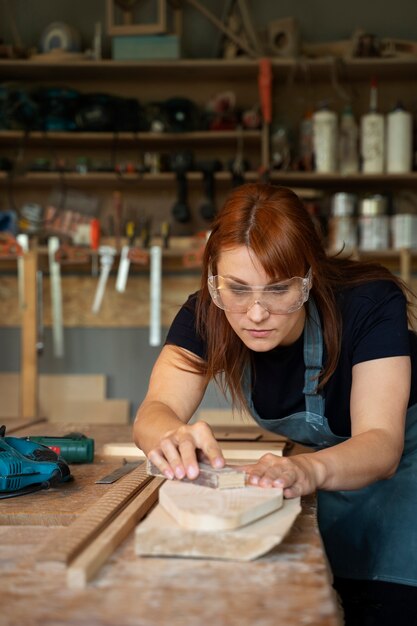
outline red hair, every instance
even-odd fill
[[[223,312],[211,300],[207,285],[207,278],[210,273],[217,274],[217,262],[222,251],[244,245],[254,253],[271,280],[305,276],[311,266],[313,279],[311,294],[315,301],[322,319],[323,337],[327,352],[327,359],[320,378],[320,388],[327,382],[336,368],[340,352],[341,328],[341,317],[336,302],[337,291],[343,288],[378,279],[390,280],[398,284],[405,293],[410,293],[406,286],[387,269],[377,263],[367,263],[327,256],[321,236],[299,197],[289,189],[265,184],[245,184],[235,189],[229,196],[214,221],[203,259],[201,290],[197,299],[196,326],[207,346],[207,359],[204,365],[192,364],[209,380],[214,379],[219,383],[224,392],[228,391],[235,405],[244,407],[245,401],[242,391],[242,379],[250,352],[231,328]]]

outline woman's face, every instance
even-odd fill
[[[226,318],[237,335],[249,349],[259,352],[266,352],[280,345],[289,345],[293,343],[299,338],[303,331],[305,320],[305,306],[296,311],[288,314],[274,314],[269,312],[259,303],[255,302],[256,298],[254,295],[254,303],[245,313],[236,313],[228,311],[224,311]],[[267,285],[272,281],[253,254],[245,245],[221,252],[217,268],[218,275],[245,285]]]

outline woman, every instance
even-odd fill
[[[334,585],[341,595],[347,624],[417,624],[417,403],[417,336],[408,329],[412,295],[403,283],[382,266],[327,256],[313,223],[298,197],[289,189],[249,183],[234,190],[216,219],[204,253],[201,288],[181,309],[171,327],[165,345],[153,369],[147,396],[139,409],[134,426],[135,442],[169,479],[198,476],[197,458],[207,458],[214,467],[224,466],[222,454],[209,426],[203,422],[187,425],[203,397],[208,381],[215,379],[238,407],[246,407],[261,426],[311,447],[311,452],[284,458],[267,453],[256,464],[245,466],[249,483],[263,487],[282,486],[286,499],[318,491],[319,526],[334,575]]]

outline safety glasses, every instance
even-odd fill
[[[305,277],[297,277],[271,284],[260,286],[247,285],[219,275],[209,275],[208,280],[208,288],[212,299],[216,306],[226,311],[236,313],[247,313],[254,304],[259,304],[271,314],[288,314],[299,310],[308,299],[312,283],[312,272],[311,267]]]

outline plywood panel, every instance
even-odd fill
[[[144,556],[172,556],[241,561],[247,561],[255,559],[265,554],[280,543],[288,533],[301,510],[300,499],[285,500],[282,508],[246,526],[233,530],[220,530],[215,532],[204,530],[184,530],[159,504],[142,523],[138,525],[135,534],[135,550],[137,555]]]
[[[99,424],[129,424],[130,404],[128,400],[120,399],[108,399],[106,400],[72,400],[64,403],[58,407],[51,407],[51,411],[47,418],[51,422],[63,422]]]
[[[95,315],[91,311],[98,279],[88,276],[62,276],[63,310],[64,327],[147,327],[149,323],[149,276],[129,276],[126,292],[118,293],[115,289],[116,275],[110,275],[100,311]],[[163,326],[169,326],[175,315],[190,293],[195,292],[199,286],[199,276],[164,276],[162,283],[162,304],[161,317]],[[15,327],[21,324],[21,314],[19,309],[16,277],[3,275],[0,279],[0,292],[8,293],[7,298],[0,298],[0,327]],[[43,290],[44,316],[44,326],[52,326],[49,278],[45,276]]]

